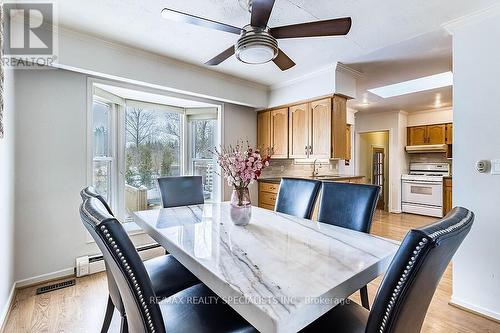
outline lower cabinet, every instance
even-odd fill
[[[452,178],[444,178],[443,183],[443,215],[445,215],[450,211],[451,211],[453,207],[452,202]]]
[[[258,206],[265,209],[274,210],[277,196],[279,188],[279,184],[262,182],[258,182],[258,188],[259,192],[258,195]]]

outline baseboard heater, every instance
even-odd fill
[[[80,277],[100,272],[105,271],[104,259],[102,253],[97,255],[93,255],[83,256],[76,258],[75,273],[76,277]],[[158,244],[154,243],[155,244],[149,244],[136,248],[142,260],[146,260],[165,254],[165,249]]]

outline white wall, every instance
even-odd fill
[[[446,108],[442,109],[434,109],[414,112],[408,113],[408,126],[415,126],[435,124],[445,123],[449,123],[453,122],[453,110],[450,108]]]
[[[472,230],[455,256],[453,267],[453,293],[452,302],[472,309],[500,320],[500,222],[498,206],[500,199],[500,175],[482,174],[475,171],[475,162],[479,160],[500,158],[500,95],[499,91],[500,59],[500,6],[495,9],[449,27],[453,33],[454,88],[453,97],[454,112],[453,179],[453,204],[466,207],[474,212],[476,216]]]
[[[2,324],[7,313],[9,300],[12,291],[14,279],[14,197],[15,190],[14,185],[14,144],[15,140],[14,117],[14,76],[12,70],[6,69],[4,79],[4,113],[3,117],[5,138],[0,139],[0,226],[1,230],[0,235],[0,252],[2,255],[0,270],[0,325]]]
[[[402,174],[407,172],[408,166],[404,149],[406,145],[406,137],[407,113],[400,111],[391,111],[393,112],[371,113],[367,113],[359,112],[355,114],[356,148],[356,161],[360,160],[359,153],[360,155],[359,133],[389,130],[389,186],[388,191],[389,211],[397,213],[401,212],[401,185],[400,180]],[[356,174],[360,174],[360,165],[356,162]]]
[[[16,70],[15,88],[16,92],[16,224],[16,279],[20,280],[73,267],[75,256],[88,254],[91,250],[87,245],[78,210],[80,203],[79,191],[86,185],[87,170],[86,151],[86,126],[87,85],[86,76],[68,71],[48,69],[44,70]]]
[[[268,90],[266,86],[238,78],[208,69],[150,53],[141,50],[102,40],[98,38],[65,29],[59,29],[59,53],[57,61],[57,66],[93,75],[144,85],[156,88],[239,104],[257,107],[266,107],[268,102]]]
[[[240,140],[248,141],[251,145],[256,145],[257,137],[257,116],[255,110],[251,108],[232,104],[224,104],[224,126],[223,145],[234,145]],[[250,188],[251,199],[255,205],[257,204],[258,196],[257,184],[253,184]],[[225,184],[223,200],[230,200],[232,190],[225,182]]]

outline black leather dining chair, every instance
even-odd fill
[[[109,214],[103,204],[97,198],[89,198],[84,201],[80,207],[80,213],[83,223],[94,239],[102,252],[120,293],[126,313],[126,323],[125,330],[134,333],[195,332],[233,332],[244,333],[257,331],[238,314],[201,283],[179,292],[172,298],[161,301],[156,293],[148,272],[123,227],[113,216]]]
[[[381,191],[380,185],[355,184],[334,182],[324,182],[322,186],[322,192],[318,216],[318,221],[320,222],[366,233],[370,232],[373,217]],[[361,300],[364,307],[370,310],[367,286],[360,289]]]
[[[157,179],[162,201],[164,208],[192,205],[203,204],[204,202],[202,178],[201,176],[177,176],[175,177],[162,177]]]
[[[316,180],[289,178],[285,177],[281,179],[280,186],[276,202],[275,211],[303,218],[310,219],[313,213],[314,206],[321,186],[321,182]]]
[[[380,286],[371,312],[353,302],[347,302],[334,308],[300,332],[332,332],[332,327],[336,333],[416,333],[420,332],[426,313],[435,291],[442,276],[453,256],[472,227],[474,215],[471,211],[461,207],[456,207],[446,217],[434,224],[410,231],[406,236],[391,263]]]
[[[171,255],[164,255],[144,261],[144,265],[152,283],[153,288],[158,297],[167,297],[201,282]],[[115,280],[110,270],[106,261],[105,262],[109,295],[103,324],[101,329],[101,333],[108,332],[115,307],[120,314],[122,319],[122,328],[126,327],[126,320],[125,309]],[[93,197],[99,201],[109,215],[114,217],[112,210],[102,196],[96,191],[94,187],[90,186],[83,189],[80,193],[83,201]]]

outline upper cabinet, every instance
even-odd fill
[[[257,135],[259,147],[274,147],[274,158],[313,159],[326,159],[330,158],[343,159],[350,158],[350,148],[348,153],[347,144],[346,103],[347,99],[340,96],[334,96],[313,101],[270,110],[258,112],[258,131]]]
[[[289,158],[307,158],[309,155],[309,140],[310,118],[310,105],[307,103],[304,104],[296,105],[289,108]]]
[[[427,126],[427,130],[428,144],[445,144],[446,142],[446,125],[444,124],[438,124],[436,125],[429,125]]]
[[[257,116],[257,147],[260,149],[274,148],[274,153],[273,158],[288,158],[288,108],[259,112]]]
[[[419,126],[415,127],[409,127],[408,130],[408,145],[412,146],[415,145],[425,145],[427,142],[427,127],[425,126]]]
[[[284,108],[280,109],[271,111],[271,145],[274,149],[274,158],[288,158],[288,108]]]
[[[333,111],[332,114],[332,122],[331,126],[332,130],[331,141],[332,139],[331,148],[331,158],[340,159],[347,159],[347,153],[346,155],[347,145],[346,137],[347,125],[347,98],[340,96],[335,95],[332,100]]]
[[[332,126],[331,128],[332,112],[332,105],[331,98],[329,98],[311,102],[311,130],[310,137],[311,135],[309,157],[314,159],[319,158],[327,159],[330,158],[331,138]]]
[[[346,129],[346,145],[345,160],[351,160],[352,156],[351,157],[352,143],[352,129],[350,124],[347,124]]]
[[[446,144],[453,144],[453,125],[452,123],[448,123],[447,125],[446,123]]]
[[[451,134],[447,133],[451,132],[451,124],[434,124],[432,125],[420,126],[408,127],[408,146],[422,145],[449,144],[451,144]]]
[[[257,147],[260,149],[265,149],[271,146],[271,112],[269,111],[258,112],[257,119]]]

